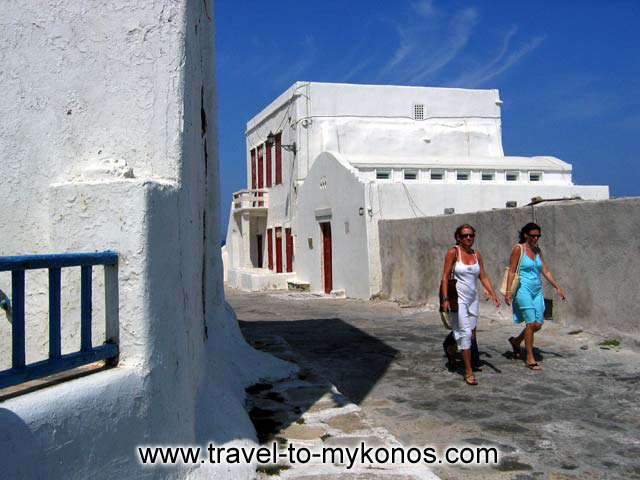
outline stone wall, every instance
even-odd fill
[[[534,221],[542,227],[541,248],[545,259],[555,277],[567,292],[568,300],[562,303],[545,281],[545,296],[554,300],[554,320],[591,331],[640,339],[640,320],[637,314],[637,295],[640,273],[640,197],[610,200],[549,203],[537,206],[455,215],[402,220],[379,221],[380,247],[383,280],[382,295],[400,301],[423,302],[436,302],[445,251],[454,244],[453,231],[461,223],[469,223],[477,229],[476,247],[483,255],[488,272],[497,289],[519,230],[526,223]]]

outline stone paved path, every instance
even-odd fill
[[[640,478],[640,353],[625,346],[602,349],[598,344],[606,339],[582,332],[569,331],[549,321],[536,341],[544,370],[541,374],[527,370],[521,361],[512,359],[506,339],[516,331],[505,313],[481,317],[478,333],[481,355],[486,364],[478,375],[479,387],[464,386],[461,374],[446,370],[441,344],[446,333],[434,309],[401,308],[393,303],[321,298],[302,294],[274,293],[248,294],[228,290],[227,298],[236,311],[246,336],[274,335],[281,337],[318,372],[359,408],[371,426],[384,428],[405,445],[431,445],[439,447],[462,444],[497,445],[502,453],[502,463],[496,467],[476,467],[438,466],[433,469],[442,479],[482,478],[524,480],[535,479],[623,479]],[[492,310],[483,304],[483,314]]]
[[[277,444],[280,452],[285,452],[289,446],[308,448],[310,452],[320,452],[320,447],[354,447],[365,441],[368,446],[402,446],[385,428],[371,426],[360,408],[339,392],[336,387],[315,372],[303,356],[292,350],[281,337],[262,334],[252,335],[247,331],[247,340],[258,348],[298,365],[300,369],[296,375],[271,383],[263,382],[247,388],[249,413],[258,433],[259,442],[263,445]],[[307,480],[335,480],[339,479],[366,480],[438,480],[430,469],[423,465],[391,465],[350,463],[348,458],[335,456],[327,464],[320,461],[307,463],[281,461],[276,465],[258,467],[258,478],[264,480],[273,478]]]

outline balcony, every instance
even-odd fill
[[[255,189],[251,190],[243,190],[233,193],[233,207],[234,213],[246,212],[263,215],[264,213],[265,216],[268,208],[268,190],[264,189]]]

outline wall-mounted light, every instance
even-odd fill
[[[296,142],[292,142],[292,143],[287,145],[283,144],[280,145],[284,150],[291,151],[295,156],[297,152]],[[276,136],[271,132],[269,132],[268,136],[267,134],[266,144],[270,147],[275,144],[275,142]]]

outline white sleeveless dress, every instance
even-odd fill
[[[456,280],[456,288],[458,295],[458,312],[451,315],[453,333],[459,349],[463,350],[471,348],[471,338],[473,329],[476,328],[479,309],[479,298],[477,290],[477,283],[480,272],[480,268],[477,256],[474,252],[475,263],[471,265],[466,265],[460,260],[457,260],[454,266],[454,277]],[[458,246],[458,252],[457,258],[461,259],[461,253]]]

